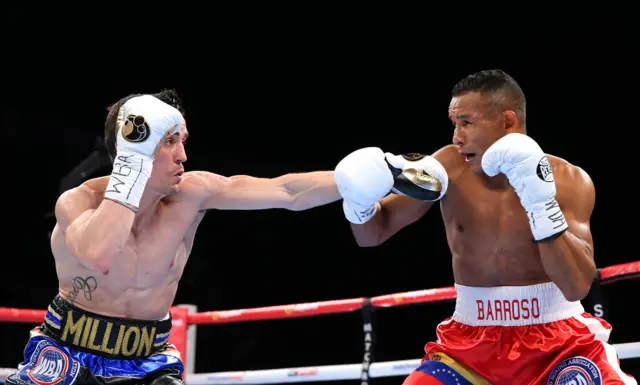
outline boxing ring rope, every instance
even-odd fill
[[[373,309],[453,300],[457,297],[454,286],[384,295],[370,298],[357,298],[236,310],[197,312],[193,305],[181,305],[170,308],[173,318],[173,327],[170,340],[180,351],[186,364],[186,381],[187,385],[210,384],[260,384],[291,383],[357,379],[367,384],[369,378],[399,376],[406,376],[419,365],[420,359],[378,362],[372,360],[375,342],[372,338],[373,328]],[[294,318],[330,314],[348,313],[361,310],[363,317],[364,350],[362,363],[246,371],[202,373],[194,373],[195,351],[195,325],[204,325]],[[600,286],[623,280],[640,278],[640,260],[629,263],[598,269],[590,294],[594,303],[592,313],[599,316],[608,312],[600,292]],[[46,310],[0,308],[0,322],[30,323],[37,324],[43,322]],[[640,342],[613,344],[621,360],[640,357]],[[17,369],[14,368],[0,368],[0,382]]]

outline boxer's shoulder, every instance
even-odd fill
[[[205,171],[191,171],[183,173],[183,178],[180,184],[180,192],[198,192],[204,189],[215,188],[224,182],[226,178],[217,174]]]
[[[554,178],[556,185],[567,185],[569,186],[579,184],[592,184],[592,181],[588,173],[580,167],[571,163],[565,159],[549,154],[545,154],[550,164],[553,171]]]
[[[460,154],[457,146],[452,144],[443,147],[436,151],[432,156],[438,160],[443,166],[447,172],[449,180],[455,179],[466,167],[466,163],[463,158]]]
[[[72,188],[64,192],[58,199],[59,202],[78,201],[91,206],[96,206],[93,208],[97,208],[101,201],[109,181],[109,176],[105,177],[101,177],[87,180],[80,185],[74,188]]]
[[[58,221],[64,221],[65,218],[73,218],[85,211],[97,208],[103,199],[104,192],[108,183],[108,177],[102,177],[88,180],[76,187],[68,190],[61,194],[57,200],[55,207],[55,213]]]
[[[595,188],[592,180],[589,174],[579,166],[575,165],[564,159],[553,155],[545,154],[553,171],[553,177],[556,188],[556,198],[558,202],[566,208],[575,206],[579,210],[587,209],[588,212],[595,202]]]
[[[214,173],[203,171],[190,171],[183,174],[183,178],[179,185],[178,193],[171,197],[172,200],[193,200],[211,196],[213,194],[217,191],[223,188],[228,179],[228,178]]]
[[[573,165],[565,159],[551,154],[545,153],[545,155],[552,167],[554,171],[555,174],[557,169],[557,173],[566,173],[571,168],[576,166]]]

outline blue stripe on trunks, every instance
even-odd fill
[[[168,333],[167,335],[163,337],[161,336],[155,338],[154,344],[158,344],[163,343],[169,340],[170,335]]]
[[[54,324],[55,325],[60,327],[61,325],[61,320],[60,320],[51,314],[51,312],[47,312],[45,316],[47,320],[48,320]]]

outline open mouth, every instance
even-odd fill
[[[178,172],[173,176],[182,176],[184,174],[184,170]]]
[[[462,155],[464,156],[466,161],[468,162],[474,159],[476,155],[475,153],[463,153]]]

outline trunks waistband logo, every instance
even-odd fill
[[[477,320],[483,320],[502,321],[521,320],[536,319],[540,318],[540,300],[535,297],[530,299],[494,300],[476,300],[477,310]]]
[[[119,355],[127,357],[145,357],[150,356],[156,336],[156,327],[142,326],[144,327],[119,324],[115,324],[112,322],[96,318],[83,314],[77,317],[79,314],[72,311],[68,311],[64,321],[61,337],[61,341],[94,351],[111,355]],[[74,313],[77,319],[74,320]]]

